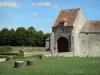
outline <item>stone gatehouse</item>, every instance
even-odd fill
[[[52,27],[52,33],[50,37],[46,41],[46,49],[50,50],[52,54],[53,55],[74,56],[78,56],[82,57],[89,56],[100,56],[100,21],[96,20],[87,20],[81,8],[74,8],[76,9],[61,10],[61,11],[56,20],[53,26]]]

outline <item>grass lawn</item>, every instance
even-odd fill
[[[50,57],[40,60],[37,58],[32,57],[28,58],[25,58],[15,59],[12,61],[0,62],[0,75],[100,75],[100,58],[98,57],[93,58],[93,57],[82,58],[76,57]],[[14,61],[19,60],[23,60],[25,61],[29,59],[34,59],[34,66],[29,66],[31,67],[26,66],[25,68],[13,68],[14,64]]]

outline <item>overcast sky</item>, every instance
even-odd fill
[[[0,0],[0,29],[4,28],[5,27],[10,29],[11,28],[17,29],[15,28],[20,27],[22,26],[26,28],[31,27],[29,26],[33,26],[38,30],[43,30],[45,33],[53,31],[51,29],[51,28],[56,18],[61,10],[64,9],[78,8],[82,8],[84,13],[87,18],[87,19],[92,20],[100,20],[100,0]]]

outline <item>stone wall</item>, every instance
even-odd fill
[[[86,22],[87,19],[86,18],[84,15],[84,14],[83,12],[81,8],[80,11],[79,11],[77,16],[73,25],[74,27],[73,28],[72,35],[71,40],[72,38],[71,43],[72,41],[71,46],[71,48],[74,52],[74,56],[80,56],[79,43],[79,38],[80,40],[79,35],[81,30]]]
[[[73,52],[63,52],[61,53],[57,53],[56,57],[57,56],[61,56],[66,57],[72,57],[73,56]]]
[[[37,55],[50,53],[51,52],[45,51],[28,51],[26,52],[25,50],[24,55],[24,57],[27,57]]]
[[[85,24],[87,20],[83,13],[82,9],[79,10],[81,11],[79,11],[74,23],[73,26],[68,26],[64,27],[63,25],[58,25],[60,26],[54,27],[52,28],[52,32],[54,32],[54,43],[53,41],[54,46],[52,46],[53,49],[53,47],[55,48],[55,52],[57,52],[53,54],[58,55],[59,53],[58,54],[57,44],[57,40],[61,37],[66,37],[64,38],[68,39],[68,43],[70,48],[71,48],[71,53],[65,54],[65,53],[63,54],[63,53],[59,55],[64,55],[67,56],[68,54],[72,56],[72,55],[75,56],[83,56],[81,57],[91,56],[95,57],[96,56],[100,56],[100,33],[80,33]],[[52,41],[52,38],[51,39]]]
[[[59,27],[55,30],[54,34],[55,32],[54,36],[54,40],[55,38],[54,43],[54,47],[56,47],[55,52],[58,52],[57,43],[58,39],[61,37],[65,37],[68,41],[68,45],[70,50],[71,48],[71,32],[73,28],[72,26],[67,27],[63,27],[63,25],[61,28],[59,24]]]
[[[55,40],[54,36],[54,32],[52,32],[50,39],[50,49],[53,53],[54,49],[54,38]]]
[[[11,46],[13,52],[15,53],[19,53],[21,51],[19,50],[26,51],[45,51],[45,47],[37,47],[25,46]]]
[[[46,44],[45,45],[46,51],[49,51],[50,49],[50,40],[46,40]]]
[[[57,41],[59,38],[60,37],[66,37],[68,39],[69,47],[71,50],[72,53],[73,51],[73,56],[79,56],[80,52],[79,47],[79,38],[80,40],[79,36],[80,32],[86,21],[86,18],[83,13],[82,9],[79,10],[81,11],[79,11],[74,23],[73,26],[69,26],[63,27],[63,25],[60,25],[56,27],[52,28],[52,30],[54,33],[54,39],[55,37],[54,43],[54,47],[56,47],[56,52],[58,52],[57,49]]]
[[[80,36],[80,53],[81,51],[80,56],[84,57],[89,56],[94,56],[92,57],[99,56],[100,56],[100,33],[94,33],[96,34],[92,33],[81,33]]]

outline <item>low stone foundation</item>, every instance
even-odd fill
[[[47,57],[54,56],[59,56],[68,57],[72,57],[73,56],[73,52],[66,52],[56,53],[52,53],[49,51],[34,51],[32,52],[24,52],[24,57],[29,57],[30,56],[42,54]]]
[[[52,56],[59,56],[68,57],[72,57],[73,56],[73,52],[63,52],[59,53],[53,53]]]
[[[51,53],[47,51],[35,51],[27,52],[29,51],[25,52],[24,53],[24,57],[29,57],[30,56],[43,54],[44,55],[49,55]]]

